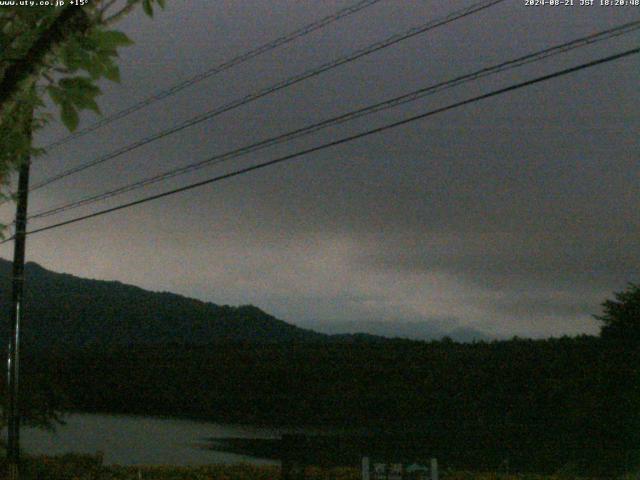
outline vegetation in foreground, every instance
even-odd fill
[[[186,467],[154,466],[103,466],[101,455],[88,455],[69,454],[55,457],[45,456],[28,457],[24,461],[21,480],[188,480],[280,480],[280,468],[276,466],[232,465],[217,465]],[[583,477],[564,472],[558,472],[552,475],[521,475],[492,472],[482,472],[476,473],[461,471],[443,471],[441,475],[442,480],[593,480],[597,477]],[[307,480],[357,480],[361,479],[359,469],[346,467],[326,469],[315,467],[308,467],[305,473]],[[634,480],[634,476],[620,477],[620,480]],[[2,459],[2,471],[5,471],[4,459]]]
[[[565,468],[585,476],[612,477],[639,470],[640,451],[640,286],[634,284],[603,304],[602,336],[538,340],[515,339],[490,343],[460,344],[454,342],[368,341],[263,344],[251,342],[222,343],[206,345],[135,345],[105,348],[89,345],[82,349],[44,352],[23,349],[23,418],[47,421],[61,408],[69,410],[198,417],[229,423],[355,427],[380,436],[414,435],[421,446],[451,469],[495,471],[507,463],[511,471],[551,474]],[[66,397],[66,405],[54,402]]]

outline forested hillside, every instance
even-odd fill
[[[157,293],[117,282],[90,280],[49,271],[34,263],[28,263],[26,267],[25,304],[25,315],[22,340],[25,348],[42,348],[54,345],[80,347],[90,345],[111,346],[148,343],[201,344],[230,341],[278,342],[285,341],[316,341],[327,336],[291,325],[272,316],[253,306],[230,307],[203,302],[167,292]],[[8,336],[11,263],[0,259],[0,305],[5,305],[0,314],[0,334]]]

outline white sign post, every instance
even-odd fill
[[[364,456],[366,457],[362,457],[362,480],[370,480],[370,473],[369,468],[370,470],[369,457]]]
[[[436,458],[432,458],[431,461],[431,479],[429,480],[438,480],[438,463]]]
[[[390,463],[384,463],[376,462],[372,465],[370,457],[362,456],[362,480],[439,480],[438,469],[438,463],[436,458],[430,458],[430,469],[428,466],[416,463],[410,464],[405,464],[396,462]]]

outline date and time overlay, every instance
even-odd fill
[[[640,7],[640,0],[523,0],[523,4],[526,6],[567,7]]]
[[[521,0],[523,5],[527,7],[626,7],[640,7],[640,0]],[[84,6],[91,0],[1,0],[0,6],[19,6],[23,7],[44,6],[60,7],[68,5]]]

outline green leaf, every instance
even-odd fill
[[[165,0],[157,0],[158,5],[163,9],[165,9],[166,4]]]
[[[72,73],[80,69],[87,69],[93,64],[93,60],[88,50],[84,49],[78,41],[74,40],[70,40],[64,47],[61,53],[61,57],[64,64]]]
[[[109,80],[119,83],[121,79],[120,76],[120,71],[118,66],[114,64],[110,64],[112,65],[107,65],[104,71],[104,76]]]
[[[74,102],[86,98],[92,98],[101,93],[100,89],[88,78],[82,77],[75,77],[71,78],[66,78],[59,81],[58,83],[61,88],[65,90],[66,96]]]
[[[70,44],[64,47],[61,53],[61,58],[64,65],[72,72],[76,71],[82,67],[82,59],[78,52],[79,51]]]
[[[93,51],[99,49],[99,42],[97,38],[93,35],[84,35],[78,38],[79,44],[86,50]]]
[[[110,51],[116,50],[118,47],[131,45],[134,43],[127,35],[122,32],[115,30],[105,31],[97,30],[91,35],[96,42],[99,49]]]
[[[151,0],[143,0],[143,9],[144,11],[149,17],[153,17],[153,10],[151,2]]]
[[[99,88],[93,83],[91,79],[85,77],[77,76],[78,77],[65,78],[59,81],[60,88],[71,89],[78,89],[84,91],[99,92]]]
[[[73,105],[81,110],[86,109],[92,110],[97,113],[100,113],[100,110],[96,102],[92,97],[88,96],[78,96],[73,98]]]
[[[56,86],[48,86],[47,91],[52,100],[57,104],[60,105],[66,101],[64,91],[60,88]]]
[[[66,102],[61,105],[61,118],[66,127],[71,131],[75,131],[77,127],[79,122],[79,118],[78,113],[74,106],[70,102]]]
[[[102,63],[107,64],[111,61],[112,63],[114,58],[118,58],[118,54],[116,50],[100,50],[96,52],[96,60]]]
[[[93,62],[87,67],[87,71],[90,75],[93,80],[98,80],[103,74],[104,76],[105,66],[95,58]]]
[[[98,114],[102,114],[101,113],[99,106],[95,100],[93,99],[87,99],[89,98],[85,99],[82,105],[79,105],[83,108],[91,110]]]
[[[88,109],[100,114],[100,109],[94,98],[101,93],[100,89],[88,78],[82,77],[64,78],[58,82],[58,86],[51,86],[47,88],[52,99],[61,106],[63,121],[70,129],[68,121],[72,125],[77,123],[77,110]]]

